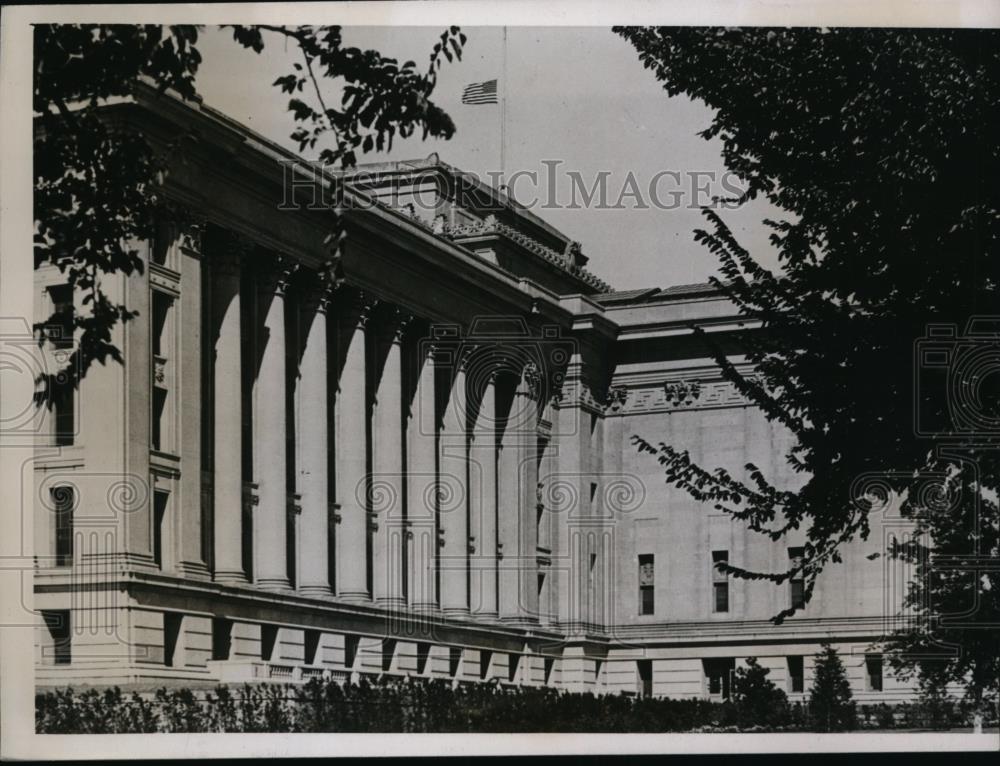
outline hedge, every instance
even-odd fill
[[[248,732],[598,732],[789,731],[810,729],[803,705],[788,705],[780,721],[769,715],[765,726],[731,703],[696,699],[638,698],[622,695],[597,695],[531,687],[508,687],[493,683],[462,684],[455,687],[443,680],[381,675],[345,685],[330,679],[312,679],[304,685],[247,685],[196,693],[186,689],[161,689],[154,694],[124,693],[119,689],[75,691],[71,688],[36,694],[36,730],[41,733]],[[866,721],[886,721],[885,711],[862,709]]]

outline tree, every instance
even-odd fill
[[[159,153],[139,134],[127,126],[112,124],[101,113],[109,99],[127,97],[141,77],[149,80],[161,93],[170,90],[186,100],[197,100],[196,77],[201,58],[198,45],[200,27],[192,25],[61,25],[35,25],[34,50],[35,265],[50,263],[59,269],[80,299],[85,310],[73,313],[68,307],[35,325],[40,344],[58,339],[57,334],[71,328],[77,342],[65,368],[44,376],[36,399],[51,406],[64,387],[76,387],[93,362],[123,361],[111,337],[116,324],[132,319],[137,313],[102,290],[103,275],[140,273],[144,263],[132,243],[151,237],[155,209],[169,176],[171,147]],[[320,162],[348,167],[356,164],[358,153],[391,148],[394,136],[409,137],[418,128],[427,136],[451,138],[455,124],[431,99],[442,60],[460,59],[466,36],[455,26],[443,31],[423,72],[411,60],[402,64],[375,51],[344,46],[340,26],[294,27],[228,25],[236,45],[261,54],[268,36],[296,44],[303,59],[272,83],[290,97],[287,105],[297,124],[292,136],[302,150],[317,150]],[[331,106],[323,91],[335,83],[343,88],[339,106]]]
[[[743,477],[696,464],[686,451],[636,435],[634,442],[661,462],[668,481],[775,540],[803,526],[807,537],[803,558],[784,572],[757,572],[729,565],[723,568],[736,576],[782,582],[802,576],[808,603],[818,575],[851,539],[868,539],[872,520],[895,496],[916,527],[915,539],[890,551],[920,564],[907,605],[919,617],[917,630],[906,628],[900,640],[916,651],[896,652],[889,662],[913,668],[926,661],[928,645],[959,644],[958,657],[932,653],[971,697],[997,695],[1000,571],[984,563],[1000,554],[997,535],[1000,440],[1000,364],[992,357],[972,370],[961,364],[988,340],[962,337],[970,316],[995,312],[1000,276],[1000,190],[986,181],[1000,170],[1000,34],[994,30],[616,28],[672,96],[683,92],[717,111],[702,137],[721,139],[726,166],[740,177],[746,190],[735,204],[762,196],[788,216],[767,221],[780,268],[764,269],[712,209],[704,211],[708,226],[694,237],[719,259],[721,278],[712,282],[763,330],[741,337],[753,374],[743,375],[710,336],[700,334],[728,381],[796,439],[786,461],[804,480],[797,491],[775,486],[751,463]],[[941,344],[949,362],[941,367],[914,363],[914,344],[924,337],[929,323],[951,325],[955,335]],[[946,626],[935,619],[941,612],[966,615]],[[774,616],[776,623],[795,612],[794,606]]]
[[[856,708],[844,667],[836,650],[828,644],[824,644],[815,658],[814,679],[808,702],[808,708],[812,725],[825,732],[854,730],[857,726]]]
[[[789,719],[789,706],[787,695],[768,678],[769,669],[761,666],[754,657],[747,657],[746,666],[738,668],[735,673],[731,698],[731,702],[735,708],[738,724],[742,728],[760,726],[776,728],[787,724]]]

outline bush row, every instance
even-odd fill
[[[123,693],[120,689],[76,691],[68,689],[40,694],[36,697],[36,729],[41,733],[232,732],[650,732],[807,730],[812,728],[806,706],[785,704],[767,709],[740,704],[740,699],[722,703],[699,699],[642,698],[565,692],[547,688],[507,687],[489,683],[453,685],[443,680],[382,676],[342,685],[334,680],[314,679],[301,686],[253,685],[195,693],[187,689],[161,689],[153,694]],[[908,705],[901,715],[884,705],[870,710],[864,706],[862,725],[904,725],[917,719]]]

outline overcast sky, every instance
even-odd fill
[[[694,206],[711,193],[724,193],[719,141],[708,142],[696,135],[710,123],[710,109],[685,97],[669,98],[629,44],[606,28],[508,27],[505,78],[502,28],[463,28],[468,38],[462,62],[443,65],[433,99],[452,116],[458,130],[450,141],[422,141],[418,135],[395,143],[391,152],[363,155],[361,162],[423,158],[436,151],[443,161],[483,177],[500,169],[500,106],[460,104],[465,85],[495,78],[506,81],[506,176],[518,171],[537,174],[537,182],[524,173],[513,185],[513,193],[523,205],[555,202],[559,209],[532,208],[537,214],[583,245],[591,270],[618,289],[700,282],[716,271],[716,260],[692,239],[703,218]],[[231,34],[209,27],[205,32],[198,86],[206,102],[288,148],[298,149],[288,137],[295,125],[286,108],[288,96],[271,85],[275,77],[291,72],[290,61],[298,60],[295,48],[270,35],[262,56],[242,49],[231,40]],[[423,68],[441,29],[434,27],[345,27],[344,44],[375,49]],[[775,262],[761,219],[776,214],[770,207],[757,203],[721,213],[740,239],[766,266]],[[569,208],[573,171],[590,187],[604,170],[608,202],[616,208]],[[659,172],[655,188],[664,206],[680,198],[674,209],[656,209],[648,187]],[[715,184],[699,179],[706,192],[692,193],[698,172],[715,173]],[[555,168],[555,194],[549,187],[550,168]],[[643,210],[635,191],[652,207]]]

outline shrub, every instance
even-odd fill
[[[849,683],[842,663],[836,650],[828,644],[824,644],[815,659],[815,676],[809,699],[809,714],[811,726],[821,731],[845,731],[857,728],[856,709]]]
[[[738,669],[735,674],[731,699],[737,724],[740,728],[759,727],[776,728],[786,726],[790,723],[788,696],[768,678],[769,669],[762,667],[754,657],[748,657],[745,666]]]

